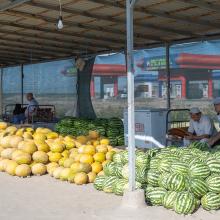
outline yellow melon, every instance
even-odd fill
[[[60,179],[63,181],[67,181],[71,172],[71,169],[69,168],[65,168],[61,171],[60,175]]]
[[[8,159],[2,159],[0,162],[0,170],[1,172],[5,172],[6,167],[8,162],[11,160]]]
[[[42,151],[37,151],[33,153],[32,157],[35,162],[40,163],[47,164],[49,159],[48,155],[46,155],[48,154]]]
[[[30,164],[31,162],[31,155],[27,153],[23,152],[24,153],[19,154],[14,158],[17,163],[20,164]]]
[[[88,176],[88,181],[89,183],[93,183],[95,181],[96,177],[96,173],[92,172],[91,172],[87,174]]]
[[[64,166],[64,161],[67,159],[63,157],[59,160],[58,164],[61,166]]]
[[[12,156],[13,152],[17,149],[13,148],[8,148],[4,149],[1,153],[1,157],[4,159],[12,159]]]
[[[66,158],[69,157],[69,153],[70,154],[68,150],[64,150],[61,154],[62,156]]]
[[[91,165],[92,167],[92,172],[96,173],[97,174],[103,170],[102,164],[99,162],[95,162]]]
[[[86,146],[87,145],[83,145],[78,148],[78,153],[82,154],[82,152],[83,154]]]
[[[34,129],[30,127],[28,127],[25,129],[28,133],[29,132],[33,133],[34,131]]]
[[[74,183],[78,185],[82,185],[87,183],[88,181],[88,177],[86,173],[80,172],[81,173],[77,173],[74,178]]]
[[[64,144],[66,145],[66,149],[69,150],[75,147],[75,143],[74,140],[64,140]]]
[[[70,158],[66,158],[68,159],[65,159],[63,166],[66,168],[70,168],[73,163],[74,163],[74,159]]]
[[[76,162],[80,162],[80,157],[81,159],[82,154],[76,154],[74,158],[75,163]]]
[[[57,179],[61,178],[60,177],[60,175],[62,171],[64,168],[62,167],[57,167],[53,172],[52,176]]]
[[[59,167],[58,163],[52,162],[46,165],[47,169],[47,172],[51,175],[56,168]]]
[[[18,129],[14,126],[10,126],[6,128],[5,131],[11,134],[14,134],[17,130]]]
[[[24,129],[25,128],[21,128],[17,130],[15,134],[17,136],[23,137]]]
[[[100,152],[96,153],[93,157],[96,162],[100,162],[101,163],[105,161],[106,159],[105,154],[103,152]]]
[[[88,140],[86,136],[78,136],[77,139],[78,142],[82,144],[86,144],[87,140]]]
[[[12,135],[10,142],[10,146],[13,148],[17,148],[19,143],[24,140],[23,139],[23,138],[19,136],[14,135],[13,137]]]
[[[50,132],[46,134],[47,139],[55,139],[59,137],[58,133],[54,132]]]
[[[93,141],[93,146],[95,146],[95,147],[101,144],[100,143],[97,139],[96,141]]]
[[[11,136],[3,136],[0,140],[0,145],[4,148],[10,148],[11,146],[10,141],[11,143]]]
[[[0,122],[0,130],[2,130],[6,129],[8,125],[7,124],[6,122]]]
[[[82,154],[80,158],[80,162],[83,163],[85,163],[92,164],[93,162],[94,161],[92,156],[88,154]]]
[[[70,169],[68,177],[68,181],[71,183],[74,183],[74,179],[76,174],[72,169]]]
[[[50,156],[49,154],[49,161],[52,162],[58,162],[62,157],[61,153],[54,153],[51,152]]]
[[[103,138],[105,139],[101,139],[100,142],[101,145],[109,145],[110,143],[109,139]]]
[[[89,131],[89,137],[92,139],[97,139],[99,137],[99,133],[96,131]]]
[[[90,164],[88,164],[82,163],[76,162],[72,164],[70,168],[71,168],[71,171],[72,169],[74,173],[84,172],[87,173],[91,172],[92,168]]]
[[[104,176],[104,174],[105,176],[104,171],[102,171],[98,173],[97,176]]]
[[[58,140],[49,140],[51,141],[47,140],[46,142],[49,146],[51,151],[54,153],[59,153],[63,152],[65,148],[65,144],[61,141],[57,139]]]
[[[12,154],[11,159],[14,160],[15,160],[15,158],[19,155],[25,153],[21,150],[16,149]]]
[[[37,152],[37,147],[34,142],[33,140],[27,140],[19,142],[18,147],[18,149],[30,154],[33,154],[36,150]]]
[[[114,151],[110,151],[106,153],[106,160],[112,160],[113,159],[113,155],[116,153]]]
[[[38,176],[46,174],[47,170],[46,165],[41,163],[37,163],[33,165],[31,169],[33,175],[38,175]]]
[[[31,175],[31,170],[30,166],[29,166],[26,164],[20,164],[22,165],[18,165],[15,170],[15,175],[21,177],[26,177]]]
[[[46,142],[44,141],[35,141],[37,140],[34,141],[37,147],[38,151],[42,151],[47,153],[48,151],[49,153],[50,148]]]
[[[82,153],[93,155],[96,153],[96,150],[94,146],[92,145],[86,145],[84,148],[84,152]]]
[[[30,132],[24,132],[23,134],[23,138],[26,140],[33,139],[32,133]]]
[[[17,168],[18,164],[14,161],[11,160],[7,162],[5,167],[5,171],[9,174],[13,176],[15,175],[16,166]]]
[[[45,134],[41,133],[35,133],[33,136],[35,141],[39,141],[37,142],[41,141],[41,142],[45,141],[47,137],[46,136]]]
[[[108,150],[107,146],[103,145],[100,145],[96,146],[96,151],[98,152],[105,153],[105,155],[108,151]]]

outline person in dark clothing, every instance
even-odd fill
[[[25,109],[21,107],[23,106],[20,104],[16,104],[14,109],[13,112],[13,118],[12,122],[15,124],[20,124],[24,122],[25,120],[25,114],[24,116]]]

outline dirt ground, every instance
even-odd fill
[[[122,197],[117,196],[96,191],[90,183],[90,185],[78,186],[57,180],[54,179],[48,176],[25,178],[24,179],[10,176],[4,173],[0,173],[0,196],[1,200],[0,205],[0,220],[15,220],[19,219],[26,220],[61,220],[65,219],[78,220],[140,220],[207,220],[220,220],[220,211],[210,213],[201,209],[191,216],[180,216],[171,211],[165,209],[161,207],[147,207],[139,210],[123,209],[120,208]]]

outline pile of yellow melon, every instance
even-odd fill
[[[79,185],[93,182],[97,175],[103,175],[103,165],[111,161],[114,154],[118,149],[109,146],[109,140],[101,137],[94,131],[89,132],[89,136],[80,136],[76,137],[68,136],[64,137],[55,132],[54,132],[47,128],[38,128],[35,130],[31,128],[22,128],[18,129],[14,126],[8,126],[5,122],[0,122],[0,170],[14,176],[25,177],[32,175],[42,175],[48,173],[55,178],[77,184]]]

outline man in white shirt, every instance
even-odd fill
[[[38,103],[34,97],[32,93],[27,93],[26,97],[28,102],[28,105],[25,111],[25,117],[27,118],[33,115],[38,107]]]
[[[187,136],[185,136],[184,144],[186,145],[194,141],[207,142],[208,140],[216,131],[212,121],[208,116],[202,114],[198,107],[197,109],[196,107],[190,110],[190,117],[191,117],[190,121],[190,125],[188,129],[188,133]]]

